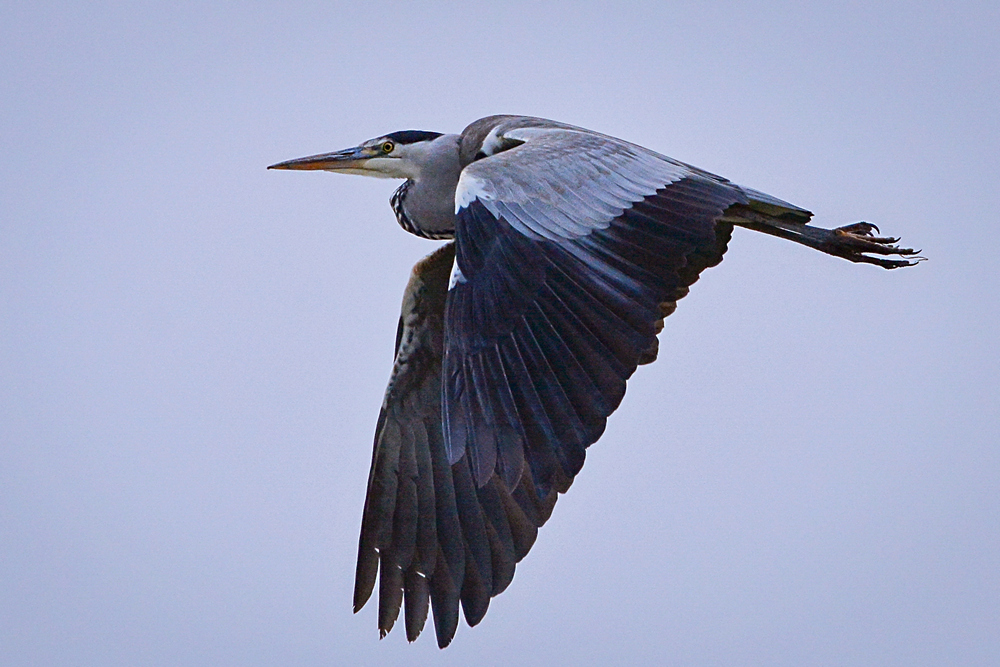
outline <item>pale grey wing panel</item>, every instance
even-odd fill
[[[425,624],[429,607],[433,609],[438,644],[445,647],[456,633],[460,603],[471,626],[486,614],[490,598],[503,590],[513,578],[515,563],[525,556],[556,501],[556,491],[540,498],[529,479],[511,490],[497,477],[477,488],[468,459],[463,458],[451,465],[446,454],[441,421],[441,379],[446,291],[454,259],[455,245],[449,243],[417,264],[405,293],[397,338],[395,363],[379,417],[361,529],[354,598],[355,612],[365,605],[379,582],[378,625],[383,634],[391,630],[405,602],[405,623],[408,640],[415,640]]]
[[[524,235],[536,240],[578,239],[596,229],[604,229],[625,210],[667,185],[694,174],[687,166],[630,143],[582,130],[544,127],[514,127],[486,140],[501,146],[515,146],[468,164],[462,172],[456,192],[457,210],[478,199],[496,219],[501,219]]]
[[[812,212],[761,191],[733,184],[724,178],[626,141],[581,128],[545,119],[520,116],[492,116],[473,123],[462,134],[463,161],[466,165],[456,198],[459,208],[478,196],[495,217],[502,217],[522,232],[545,238],[573,238],[587,233],[591,228],[603,228],[625,208],[667,184],[690,176],[736,188],[747,198],[746,205],[759,212],[790,221],[809,222]]]

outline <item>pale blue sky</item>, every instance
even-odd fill
[[[1000,154],[1000,11],[996,2],[939,3],[362,3],[287,4],[278,8],[242,3],[5,3],[0,9],[0,658],[4,665],[631,664],[696,665],[990,665],[1000,663],[1000,323],[995,241]],[[406,128],[454,132],[492,112],[551,117],[628,139],[808,208],[828,227],[865,219],[923,249],[930,262],[893,273],[841,261],[777,239],[738,229],[723,264],[706,272],[665,326],[658,363],[640,369],[579,478],[479,628],[460,627],[452,647],[441,653],[429,632],[408,646],[401,628],[379,643],[374,605],[351,615],[354,558],[374,426],[389,370],[400,298],[411,265],[436,245],[401,232],[387,203],[394,183],[324,174],[267,172],[264,166]]]

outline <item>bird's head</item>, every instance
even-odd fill
[[[355,147],[333,152],[290,160],[269,166],[268,169],[319,170],[384,178],[417,179],[432,150],[431,144],[442,135],[440,133],[414,130],[396,132],[366,141]]]

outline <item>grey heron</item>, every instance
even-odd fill
[[[628,142],[570,125],[532,117],[497,115],[475,121],[459,135],[419,131],[393,132],[345,150],[281,162],[272,169],[320,170],[406,180],[390,198],[398,222],[408,232],[431,239],[452,239],[415,265],[404,298],[396,338],[395,361],[378,420],[362,521],[354,597],[355,612],[367,602],[379,580],[378,624],[382,637],[392,628],[405,601],[406,638],[416,640],[432,607],[438,644],[444,649],[456,634],[460,606],[470,627],[482,621],[490,601],[511,583],[516,564],[527,554],[557,501],[582,468],[587,447],[598,440],[637,366],[655,361],[662,324],[704,269],[720,263],[735,225],[778,236],[839,257],[891,269],[915,264],[921,258],[865,221],[830,230],[808,225],[809,211]]]

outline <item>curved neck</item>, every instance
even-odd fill
[[[428,238],[453,238],[455,228],[455,190],[461,170],[459,159],[459,135],[444,135],[417,149],[424,153],[419,161],[421,168],[394,193],[391,202],[401,225],[409,232]]]

